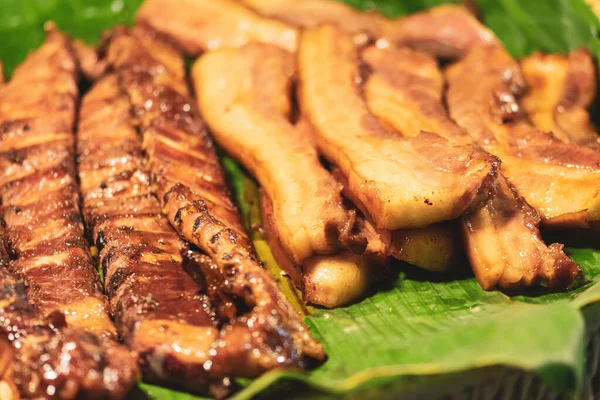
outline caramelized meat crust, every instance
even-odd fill
[[[147,31],[119,29],[114,31],[106,43],[109,62],[115,70],[121,88],[128,94],[143,137],[143,147],[148,158],[147,163],[154,184],[153,188],[169,221],[181,236],[197,246],[209,256],[215,265],[214,274],[220,278],[215,291],[235,297],[246,312],[233,319],[222,329],[208,369],[211,377],[228,376],[255,376],[268,369],[285,366],[305,366],[309,357],[323,359],[322,346],[313,339],[291,306],[279,291],[273,279],[255,258],[250,240],[244,231],[236,207],[231,200],[224,176],[212,143],[187,91],[183,59],[181,55]]]
[[[94,267],[80,214],[78,189],[75,173],[74,140],[73,130],[77,94],[77,72],[69,41],[64,35],[52,30],[41,48],[31,54],[15,71],[13,78],[0,93],[0,197],[13,259],[10,264],[10,271],[28,283],[28,296],[41,314],[48,315],[57,310],[64,313],[68,324],[104,336],[114,336],[115,330],[106,311],[106,302],[97,273]]]
[[[384,128],[367,107],[358,84],[360,80],[358,56],[351,39],[332,26],[324,26],[320,28],[306,30],[301,39],[299,55],[300,83],[300,99],[303,111],[317,131],[316,138],[319,149],[328,160],[338,166],[347,179],[349,189],[378,228],[391,229],[423,227],[438,222],[455,218],[477,205],[487,197],[487,189],[495,178],[496,161],[485,153],[473,147],[455,146],[436,134],[423,132],[413,137],[404,138]]]
[[[523,97],[522,102],[524,109],[528,114],[535,127],[544,131],[551,131],[555,137],[566,143],[576,144],[600,150],[600,137],[591,122],[588,110],[596,94],[597,85],[596,78],[597,72],[591,55],[587,49],[578,49],[567,55],[535,53],[521,61],[521,66],[527,87],[527,91]]]
[[[504,49],[497,47],[481,47],[472,50],[466,58],[448,69],[446,73],[448,80],[447,102],[451,117],[470,134],[484,148],[502,159],[504,173],[520,194],[542,216],[542,223],[548,226],[585,228],[598,227],[600,218],[600,152],[581,146],[565,143],[551,134],[537,130],[529,123],[517,99],[525,92],[525,83],[519,66]]]
[[[170,0],[146,0],[139,9],[136,20],[139,25],[147,26],[159,32],[177,44],[188,53],[196,55],[200,53],[222,47],[237,47],[252,42],[273,44],[289,51],[296,51],[298,31],[294,27],[273,19],[265,18],[259,16],[235,0],[179,0],[176,7]]]
[[[536,211],[521,197],[506,179],[500,169],[497,182],[491,189],[490,197],[480,207],[461,217],[461,223],[466,241],[466,249],[472,268],[479,283],[486,290],[494,287],[513,288],[528,286],[544,280],[552,289],[562,289],[570,284],[579,271],[578,266],[565,255],[560,244],[544,245],[538,227],[540,218]],[[363,60],[370,66],[371,72],[365,85],[365,93],[369,107],[374,114],[403,134],[408,136],[417,134],[421,130],[429,130],[437,133],[455,143],[467,143],[473,141],[468,133],[449,118],[443,106],[442,100],[444,84],[443,76],[434,58],[426,54],[408,49],[381,49],[370,47],[362,52]]]
[[[119,334],[130,348],[139,354],[139,362],[146,380],[180,385],[195,391],[203,391],[209,382],[205,365],[210,359],[210,353],[218,334],[218,322],[202,281],[200,285],[185,271],[186,259],[197,268],[195,251],[179,237],[162,214],[159,202],[152,194],[150,178],[143,168],[145,163],[141,140],[132,121],[130,100],[119,86],[116,76],[108,75],[95,84],[83,100],[78,135],[79,175],[82,188],[85,219],[99,250],[99,256],[105,279],[105,286]]]

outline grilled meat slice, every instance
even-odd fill
[[[544,245],[538,228],[540,217],[516,192],[500,171],[499,178],[493,188],[490,197],[478,208],[462,217],[462,225],[466,240],[466,248],[472,268],[479,283],[485,290],[493,287],[510,288],[532,285],[543,279],[552,289],[564,288],[570,284],[579,271],[578,266],[564,254],[560,244]],[[381,49],[370,47],[363,52],[363,58],[372,70],[365,85],[365,92],[368,104],[373,113],[403,134],[408,136],[417,134],[421,130],[429,130],[437,133],[455,143],[467,143],[472,140],[468,133],[449,118],[442,104],[444,81],[435,59],[429,55],[412,50]]]
[[[360,78],[358,56],[351,39],[332,26],[324,26],[320,28],[306,30],[302,35],[299,54],[300,84],[300,99],[303,111],[317,131],[316,138],[319,149],[331,162],[339,167],[348,181],[348,188],[365,210],[378,228],[391,229],[423,227],[438,222],[456,218],[485,199],[489,185],[494,181],[495,163],[488,155],[472,147],[453,146],[446,140],[435,134],[423,132],[414,137],[404,138],[384,128],[368,110],[357,82]]]
[[[287,24],[301,28],[315,28],[324,24],[333,24],[337,26],[343,31],[349,34],[365,34],[372,39],[385,38],[389,36],[392,22],[376,12],[360,11],[338,1],[330,0],[242,0],[240,1],[263,16],[277,19]]]
[[[364,252],[367,244],[366,239],[355,230],[356,212],[344,207],[340,193],[341,187],[321,165],[312,143],[302,126],[296,126],[289,123],[291,78],[295,71],[292,54],[273,46],[252,44],[239,49],[224,49],[204,55],[194,66],[192,72],[200,109],[214,136],[222,148],[244,164],[260,182],[263,192],[264,226],[272,248],[282,248],[274,252],[276,259],[294,279],[297,286],[303,288],[306,282],[301,273],[302,265],[311,265],[313,272],[326,263],[329,270],[340,264],[336,274],[313,274],[310,291],[304,297],[309,301],[330,307],[347,303],[363,293],[368,279],[356,279],[351,271],[358,270],[368,277],[368,263],[359,257],[333,255],[345,249],[360,255]],[[326,278],[321,288],[318,277]],[[328,295],[318,295],[322,288]]]
[[[517,99],[524,92],[525,86],[519,66],[504,49],[497,47],[481,47],[472,50],[467,57],[447,70],[448,83],[447,100],[451,117],[470,134],[484,148],[502,159],[504,174],[532,207],[540,213],[543,222],[546,226],[587,228],[600,226],[600,152],[580,146],[564,143],[549,133],[542,132],[531,126],[521,109]]]
[[[144,170],[142,143],[130,115],[131,106],[127,95],[122,92],[114,75],[107,75],[95,84],[83,100],[78,135],[79,172],[82,188],[85,219],[97,245],[112,313],[120,335],[128,346],[139,354],[139,362],[146,380],[179,385],[195,391],[203,391],[209,382],[205,366],[210,360],[210,354],[218,335],[217,320],[203,284],[199,286],[184,268],[187,258],[195,257],[189,245],[182,241],[162,214],[159,202],[151,193],[150,178]]]
[[[451,59],[464,57],[472,48],[483,45],[490,46],[500,46],[499,41],[491,31],[482,24],[465,7],[454,5],[441,5],[396,21],[392,30],[391,39],[393,43],[399,46],[409,47],[433,54],[440,58]]]
[[[0,375],[12,391],[19,391],[21,398],[70,399],[80,398],[99,399],[123,399],[136,382],[138,372],[134,357],[123,347],[110,338],[98,336],[82,329],[69,327],[64,315],[57,310],[44,317],[39,317],[35,311],[35,305],[30,303],[26,294],[26,286],[9,272],[10,264],[4,228],[0,226],[0,339],[2,343],[2,366],[6,367]],[[13,392],[14,398],[20,397]]]
[[[324,357],[321,345],[313,339],[288,302],[279,291],[273,279],[255,258],[251,243],[242,226],[236,206],[231,201],[223,173],[215,153],[214,147],[194,106],[185,84],[184,62],[181,55],[146,31],[119,29],[114,31],[107,44],[108,59],[117,73],[121,87],[127,92],[135,110],[144,139],[144,146],[156,193],[169,220],[181,236],[197,246],[210,256],[222,281],[217,290],[234,296],[245,311],[223,329],[210,366],[206,366],[211,376],[255,376],[268,369],[285,366],[305,366],[309,357],[320,359]]]
[[[41,314],[48,315],[58,310],[64,313],[69,326],[108,336],[114,336],[115,330],[106,310],[106,302],[90,253],[79,211],[79,194],[75,175],[74,142],[73,130],[77,94],[77,69],[68,38],[54,30],[50,30],[43,46],[31,54],[15,71],[13,78],[3,89],[0,96],[0,196],[3,206],[2,211],[14,260],[10,264],[10,271],[28,283],[28,296]]]
[[[567,55],[535,53],[521,61],[521,67],[528,89],[522,100],[522,105],[535,126],[539,129],[552,132],[554,136],[566,143],[576,144],[600,150],[600,137],[591,123],[588,109],[597,93],[596,70],[591,55],[587,49],[578,49]]]
[[[170,0],[146,0],[139,9],[136,20],[138,24],[152,28],[176,43],[188,53],[196,55],[209,50],[213,50],[220,47],[237,47],[250,42],[270,43],[291,51],[296,49],[298,32],[295,28],[279,21],[258,16],[235,0],[180,0],[175,7]]]

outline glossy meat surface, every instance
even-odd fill
[[[222,47],[238,47],[250,42],[271,43],[292,52],[296,49],[298,32],[296,28],[273,19],[261,17],[235,0],[178,0],[176,7],[170,0],[146,0],[139,9],[136,20],[139,25],[147,26],[161,33],[176,43],[189,54],[196,54]]]
[[[484,148],[502,159],[504,173],[517,190],[534,209],[540,213],[543,223],[550,226],[586,228],[597,227],[600,219],[600,152],[585,147],[562,142],[550,133],[542,132],[531,126],[520,106],[518,99],[524,93],[525,85],[519,66],[504,49],[497,47],[482,47],[472,50],[467,57],[447,70],[448,83],[447,102],[451,117],[461,126]]]
[[[485,290],[495,287],[512,288],[527,286],[543,281],[556,290],[564,288],[570,284],[579,271],[578,266],[562,252],[562,245],[545,246],[538,228],[540,217],[518,194],[499,170],[498,180],[492,188],[489,198],[479,207],[461,218],[466,241],[466,251],[477,280]],[[371,73],[364,87],[367,101],[373,113],[405,135],[414,135],[422,129],[435,132],[455,143],[468,143],[472,141],[468,133],[449,118],[442,104],[444,81],[435,59],[429,55],[408,49],[380,49],[371,46],[362,53],[364,61],[371,67]]]
[[[424,132],[412,137],[404,138],[384,128],[369,110],[361,94],[358,56],[351,39],[332,26],[326,26],[308,30],[302,36],[299,55],[300,81],[300,100],[303,111],[317,131],[316,138],[319,149],[328,160],[338,166],[347,179],[349,189],[378,228],[391,229],[423,227],[438,222],[455,218],[478,204],[487,197],[487,188],[494,181],[495,169],[494,160],[486,154],[472,147],[456,146],[436,134]]]
[[[196,245],[209,256],[215,265],[215,276],[222,278],[215,291],[237,298],[247,311],[232,320],[222,329],[209,372],[210,376],[255,376],[268,369],[285,366],[305,366],[309,357],[323,359],[322,346],[311,335],[278,289],[273,279],[256,259],[250,241],[241,224],[237,209],[230,198],[229,192],[211,140],[187,90],[182,56],[150,33],[141,29],[134,30],[116,29],[107,43],[109,61],[116,70],[120,86],[126,91],[135,111],[141,133],[155,192],[169,221],[183,238]]]
[[[142,143],[131,117],[131,104],[126,94],[122,92],[115,75],[107,75],[95,84],[83,100],[78,134],[79,176],[81,181],[85,219],[97,246],[112,314],[116,322],[119,334],[130,348],[139,354],[139,363],[147,380],[180,385],[196,391],[203,391],[209,382],[204,364],[210,360],[209,352],[218,336],[217,320],[203,284],[199,285],[185,270],[186,262],[194,253],[190,246],[181,240],[162,214],[159,202],[151,193],[150,178],[144,170],[145,160],[142,151]]]
[[[521,66],[524,78],[527,85],[527,91],[523,97],[522,103],[532,122],[539,129],[545,131],[551,131],[554,136],[567,143],[576,144],[600,150],[600,136],[592,125],[588,109],[596,96],[597,84],[597,73],[592,56],[587,49],[578,49],[568,55],[535,53],[521,61]]]

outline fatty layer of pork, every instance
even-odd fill
[[[14,348],[13,378],[21,396],[39,398],[123,398],[137,380],[137,367],[134,359],[126,349],[114,341],[115,330],[106,310],[106,301],[93,263],[80,215],[78,189],[75,174],[74,139],[73,129],[77,97],[77,71],[69,39],[49,25],[47,40],[17,68],[11,81],[0,90],[0,194],[6,234],[1,234],[0,279],[3,290],[0,305],[0,329]]]
[[[223,293],[234,298],[240,307],[239,313],[221,331],[209,371],[211,377],[230,376],[255,376],[268,369],[286,366],[305,367],[310,359],[322,359],[324,355],[320,343],[313,339],[299,317],[277,287],[273,279],[257,260],[250,241],[241,224],[237,209],[231,200],[225,179],[211,140],[187,90],[183,57],[171,47],[146,30],[139,28],[135,30],[116,29],[106,40],[108,60],[116,72],[120,87],[128,94],[143,137],[143,147],[147,157],[147,165],[154,183],[153,188],[169,221],[182,237],[197,246],[209,256],[214,264],[212,284],[216,285],[214,293]]]
[[[552,289],[566,288],[572,281],[580,269],[562,252],[562,245],[555,244],[548,246],[543,242],[538,227],[540,219],[538,214],[519,196],[500,170],[499,178],[491,191],[490,197],[478,208],[462,217],[462,227],[466,241],[466,249],[472,268],[479,283],[485,290],[493,287],[510,288],[528,286],[544,280]],[[471,143],[469,134],[448,117],[442,103],[444,79],[435,59],[427,54],[407,49],[398,49],[369,47],[361,54],[371,70],[364,88],[368,105],[374,114],[407,137],[424,130],[435,132],[455,143]]]
[[[525,83],[519,66],[502,47],[482,47],[474,49],[461,61],[448,68],[446,75],[448,81],[447,102],[451,117],[470,134],[479,145],[502,159],[504,173],[520,194],[541,215],[543,224],[554,227],[583,228],[597,227],[600,223],[600,152],[585,147],[562,142],[552,134],[540,131],[530,124],[519,104],[518,99],[525,91]]]
[[[136,19],[138,24],[152,28],[176,43],[188,53],[196,55],[200,53],[222,47],[237,47],[252,42],[273,44],[290,51],[295,51],[297,44],[298,32],[296,28],[274,19],[265,18],[261,17],[237,1],[233,0],[179,0],[175,6],[171,0],[146,0],[139,9]]]
[[[302,35],[299,52],[300,97],[301,107],[316,131],[316,141],[320,151],[332,163],[340,168],[348,183],[348,189],[378,228],[390,229],[425,227],[437,222],[454,219],[476,206],[487,197],[489,187],[495,180],[496,164],[493,158],[474,147],[456,146],[436,134],[423,132],[413,137],[404,138],[383,127],[374,115],[369,112],[361,93],[358,55],[350,37],[345,35],[332,25],[306,30]]]
[[[200,261],[203,269],[209,271],[212,263],[181,240],[162,213],[159,201],[152,193],[150,176],[144,171],[145,159],[142,149],[142,143],[131,116],[131,106],[128,96],[122,91],[114,75],[107,75],[97,82],[83,98],[78,133],[79,174],[83,196],[84,216],[99,251],[99,257],[105,279],[105,286],[119,334],[126,344],[139,355],[139,362],[146,380],[182,386],[194,391],[203,391],[211,384],[220,384],[215,380],[209,380],[207,366],[211,361],[210,352],[216,345],[219,330],[217,317],[207,296],[203,275],[197,283],[185,270],[188,265],[197,269],[196,261]]]
[[[364,254],[367,242],[355,226],[356,212],[345,207],[340,192],[342,188],[321,164],[310,137],[302,126],[294,126],[289,120],[291,108],[290,93],[295,67],[293,55],[274,46],[254,44],[238,49],[224,49],[204,55],[193,67],[192,76],[200,110],[213,135],[222,148],[242,163],[257,178],[266,197],[263,205],[266,233],[272,248],[282,247],[274,250],[275,257],[301,289],[305,287],[307,276],[302,276],[302,264],[311,265],[311,271],[319,270],[319,265],[326,263],[329,270],[339,260],[336,277],[339,283],[327,280],[322,288],[330,294],[320,293],[319,275],[315,273],[308,301],[326,300],[326,306],[337,306],[352,300],[366,289],[365,279],[356,279],[355,270],[367,268],[368,260],[362,260],[358,257],[333,255],[342,251],[358,254]],[[348,259],[355,261],[348,269]]]
[[[568,55],[535,53],[521,61],[521,68],[528,88],[522,99],[522,105],[536,128],[545,131],[550,131],[557,138],[565,142],[590,147],[600,151],[600,136],[592,125],[588,109],[596,96],[597,82],[597,72],[591,55],[587,49],[578,49]]]

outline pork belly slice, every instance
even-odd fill
[[[188,53],[196,55],[200,53],[222,47],[238,47],[250,42],[256,42],[273,44],[290,51],[296,51],[298,32],[296,28],[276,20],[259,16],[235,0],[183,0],[178,2],[175,7],[170,0],[146,0],[139,9],[136,19],[138,24],[152,28],[174,42]]]
[[[560,244],[544,245],[538,227],[541,218],[516,191],[503,175],[500,169],[498,182],[491,188],[491,195],[480,207],[462,217],[461,223],[464,233],[466,249],[472,268],[479,283],[486,290],[494,287],[511,288],[527,286],[543,281],[553,289],[562,289],[572,283],[579,270],[578,266],[565,255]],[[363,60],[369,65],[371,72],[365,85],[367,103],[374,114],[406,136],[415,135],[421,130],[429,130],[438,133],[454,143],[468,143],[472,141],[471,136],[448,116],[442,104],[444,80],[434,57],[413,50],[369,47],[362,54]]]
[[[5,244],[6,238],[3,230],[0,234],[0,323],[0,336],[2,340],[2,364],[6,369],[1,372],[3,379],[16,398],[73,399],[77,398],[96,399],[123,399],[137,380],[138,368],[130,352],[110,338],[98,336],[82,329],[69,327],[64,315],[57,310],[46,316],[39,316],[35,311],[36,306],[29,301],[25,284],[9,272],[10,262]]]
[[[600,152],[581,146],[565,143],[550,133],[540,131],[532,126],[521,109],[518,99],[524,92],[525,84],[519,66],[504,49],[497,47],[481,47],[472,50],[465,59],[450,67],[446,74],[448,81],[447,102],[451,117],[461,126],[484,148],[502,159],[504,174],[531,206],[539,212],[546,226],[565,228],[598,228],[600,217]]]
[[[354,35],[366,34],[368,38],[387,38],[391,35],[392,22],[379,13],[368,11],[361,11],[341,2],[333,0],[242,0],[240,1],[264,17],[277,19],[287,24],[301,28],[314,28],[324,24],[332,24],[337,26],[346,33]]]
[[[391,43],[401,47],[409,47],[433,54],[440,58],[453,59],[464,57],[472,48],[483,45],[490,46],[499,46],[500,42],[491,31],[478,21],[465,7],[457,5],[441,5],[395,21],[392,28]]]
[[[121,91],[115,75],[107,75],[95,84],[83,100],[78,134],[79,174],[82,185],[84,213],[87,224],[99,249],[99,256],[105,279],[105,286],[119,334],[127,345],[139,355],[139,363],[146,380],[182,386],[192,391],[206,391],[208,385],[219,383],[209,379],[205,366],[210,362],[210,351],[216,344],[219,321],[206,293],[205,280],[196,281],[186,270],[186,261],[196,265],[191,259],[200,257],[188,244],[181,240],[162,214],[159,201],[152,195],[150,178],[144,170],[144,158],[141,139],[136,130],[130,113],[131,107],[127,95]]]
[[[171,47],[143,29],[129,30],[114,30],[107,44],[108,61],[116,71],[120,86],[128,95],[134,109],[144,141],[143,146],[148,158],[148,166],[154,183],[153,188],[169,221],[182,237],[197,246],[210,257],[214,265],[216,292],[234,297],[241,308],[235,318],[221,330],[218,345],[207,369],[211,377],[232,376],[255,376],[271,368],[287,366],[306,366],[310,358],[322,359],[324,355],[320,343],[313,339],[297,314],[279,291],[274,280],[255,258],[250,240],[244,231],[236,207],[232,201],[212,142],[186,88],[183,57]]]
[[[73,128],[77,95],[77,69],[68,38],[51,28],[43,46],[29,55],[25,62],[16,69],[13,78],[0,92],[0,197],[3,205],[2,212],[5,221],[13,259],[9,270],[28,283],[28,296],[42,315],[49,315],[57,310],[64,313],[68,324],[100,335],[115,336],[115,329],[106,311],[106,302],[90,253],[79,211],[79,199],[74,167]]]
[[[591,55],[588,50],[583,48],[573,51],[568,55],[535,53],[521,61],[521,69],[528,89],[522,99],[522,105],[536,128],[545,131],[551,131],[555,137],[566,143],[583,145],[600,151],[600,137],[591,123],[588,109],[595,98],[597,86],[596,77],[597,72]]]
[[[351,39],[332,26],[324,26],[320,28],[306,30],[301,39],[299,57],[300,83],[300,99],[303,111],[317,131],[316,140],[320,151],[330,162],[339,167],[348,182],[348,188],[362,205],[377,227],[390,230],[423,227],[438,222],[453,219],[475,206],[487,197],[487,190],[495,178],[495,162],[488,155],[472,147],[454,146],[436,134],[424,132],[414,137],[404,138],[383,127],[368,109],[360,91],[359,60]]]

